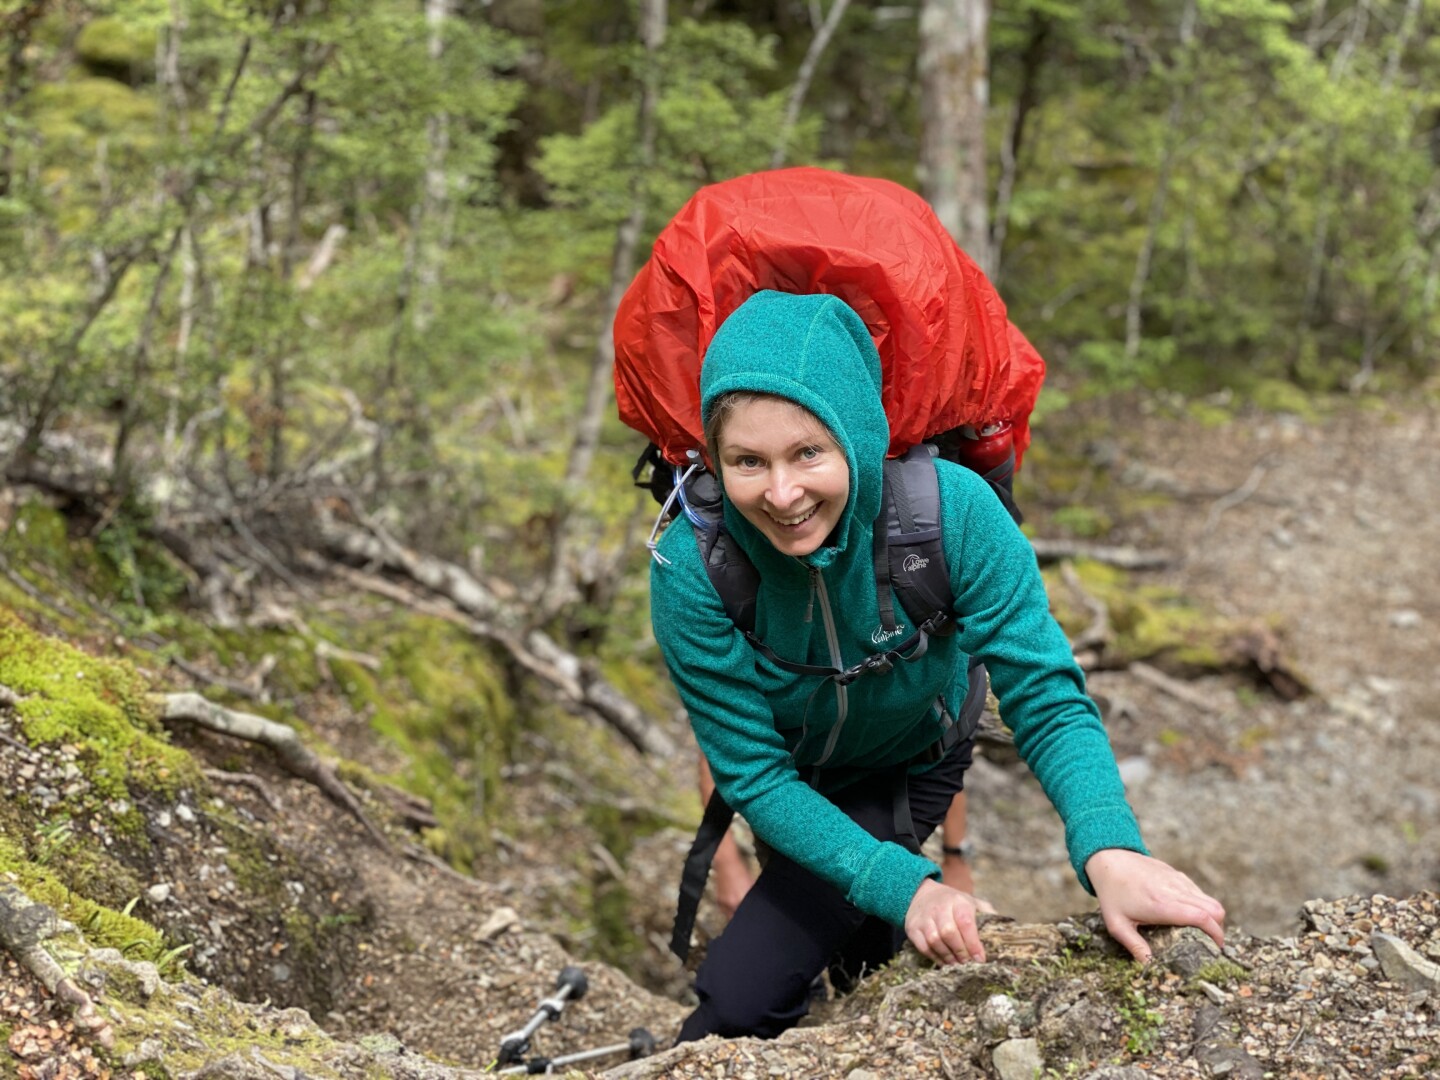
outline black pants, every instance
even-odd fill
[[[683,1024],[678,1041],[685,1042],[709,1035],[775,1037],[796,1024],[808,1011],[811,983],[828,968],[835,986],[846,989],[865,972],[889,962],[905,942],[904,931],[854,907],[841,892],[779,853],[773,853],[723,933],[712,944],[697,974],[696,989],[701,1003]],[[941,762],[926,772],[908,777],[908,795],[915,836],[922,843],[943,820],[971,762],[974,739],[957,744]],[[878,840],[895,838],[895,773],[887,772],[847,787],[832,799],[836,806]]]

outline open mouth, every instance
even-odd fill
[[[804,513],[796,516],[783,518],[774,514],[769,514],[772,520],[782,526],[789,528],[797,527],[807,521],[817,513],[819,508],[819,503]]]

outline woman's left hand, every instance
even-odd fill
[[[1204,893],[1188,876],[1158,859],[1125,849],[1103,849],[1086,861],[1085,870],[1100,902],[1101,912],[1110,934],[1140,962],[1148,962],[1153,954],[1137,928],[1141,925],[1192,926],[1202,930],[1222,947],[1225,911],[1220,902]]]

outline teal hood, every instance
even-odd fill
[[[822,568],[844,553],[857,533],[865,534],[881,508],[884,460],[891,436],[881,400],[882,373],[879,356],[866,326],[855,311],[838,298],[828,295],[796,295],[766,290],[753,295],[724,321],[705,354],[700,380],[702,416],[708,421],[714,401],[733,391],[766,393],[790,400],[811,411],[835,435],[846,456],[850,474],[850,496],[830,544],[805,557],[805,562]],[[777,555],[763,536],[726,501],[725,524],[758,567]]]

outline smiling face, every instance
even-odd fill
[[[715,447],[726,496],[742,514],[782,554],[806,556],[820,547],[840,520],[849,496],[850,476],[845,454],[825,426],[810,411],[780,398],[746,395],[724,411]]]

